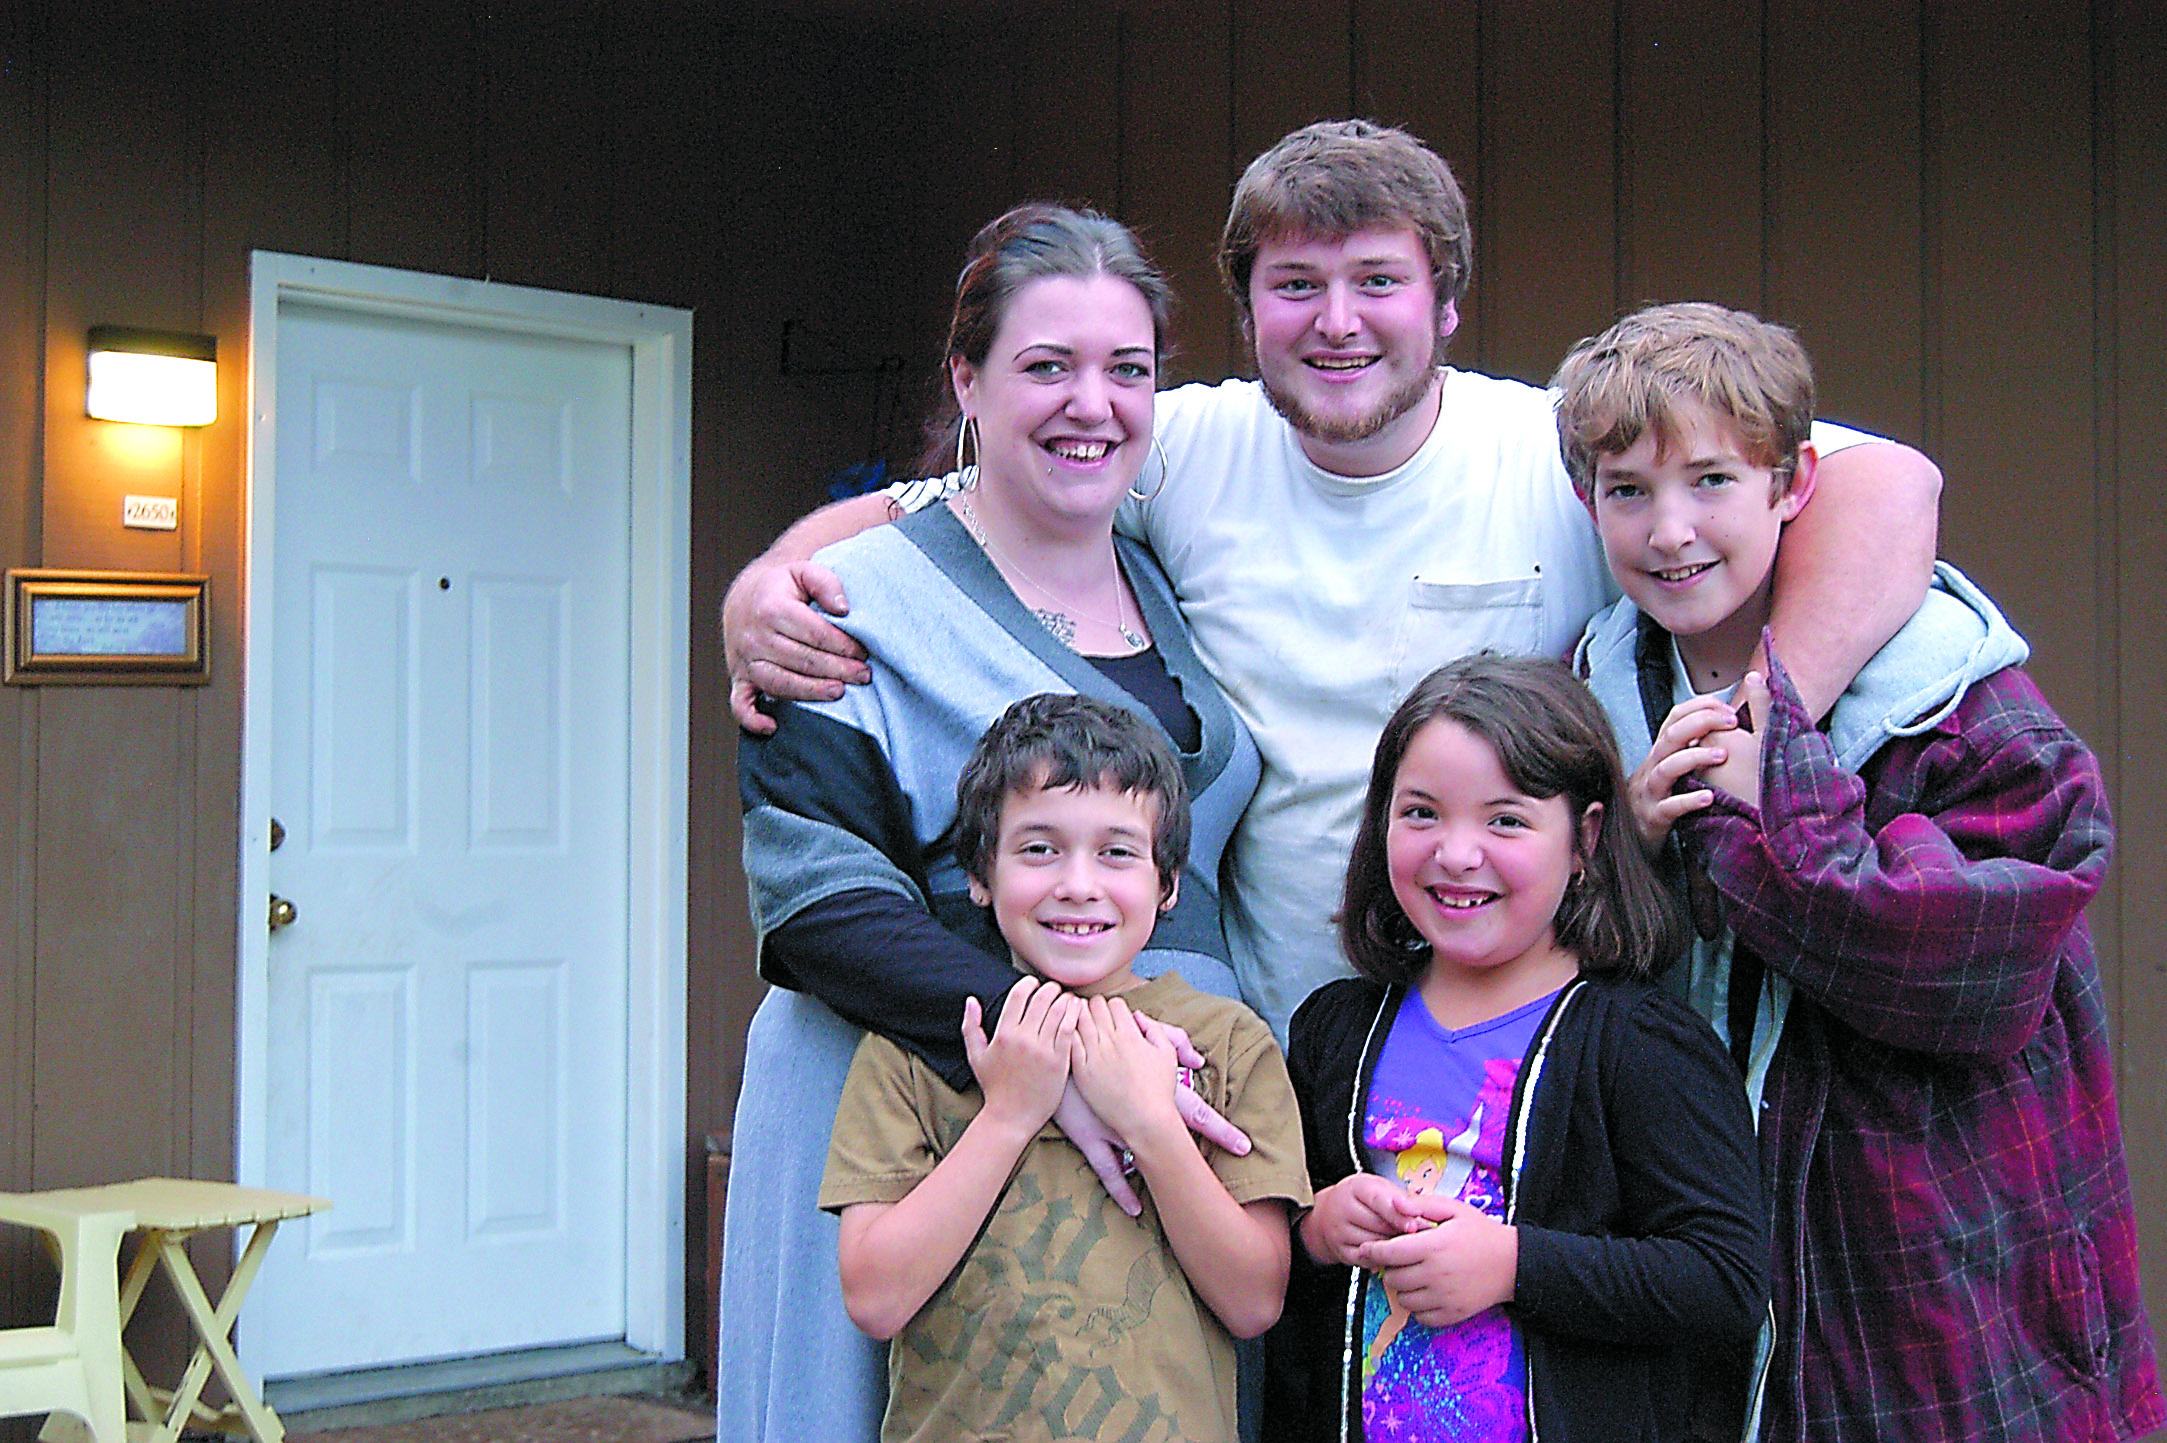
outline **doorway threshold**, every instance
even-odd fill
[[[304,1422],[308,1431],[383,1424],[532,1403],[616,1394],[681,1395],[690,1383],[691,1368],[611,1341],[574,1344],[283,1379],[266,1383],[263,1394],[291,1431]]]

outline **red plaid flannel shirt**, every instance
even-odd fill
[[[1760,1437],[1767,1443],[1917,1440],[2124,1440],[2164,1420],[2153,1345],[2139,1290],[2137,1237],[2117,1118],[2102,986],[2083,912],[2107,865],[2112,831],[2096,761],[2018,669],[1975,683],[1955,712],[1927,733],[1890,742],[1856,776],[1843,772],[1777,666],[1773,707],[1763,726],[1763,795],[1758,812],[1727,796],[1680,826],[1683,844],[1706,865],[1739,941],[1796,988],[1766,1092],[1760,1130],[1775,1212],[1774,1304],[1779,1328]]]

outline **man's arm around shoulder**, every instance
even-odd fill
[[[1857,674],[1919,608],[1931,580],[1938,530],[1939,469],[1925,455],[1901,443],[1877,442],[1846,447],[1819,459],[1812,500],[1786,528],[1777,558],[1771,625],[1777,646],[1810,713],[1824,717]]]
[[[756,708],[760,694],[796,701],[833,701],[842,695],[844,683],[862,683],[871,679],[863,648],[826,618],[847,613],[848,604],[838,577],[811,559],[821,548],[897,518],[897,507],[884,493],[873,492],[828,505],[798,520],[762,554],[740,572],[727,591],[721,615],[732,712],[741,727],[757,736],[772,733],[775,723]]]

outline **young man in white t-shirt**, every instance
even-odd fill
[[[1253,345],[1259,380],[1182,387],[1158,397],[1156,433],[1167,459],[1139,482],[1150,499],[1123,509],[1122,529],[1146,537],[1172,579],[1199,652],[1256,735],[1264,777],[1230,853],[1227,927],[1245,997],[1279,1032],[1309,990],[1346,971],[1331,926],[1372,747],[1398,696],[1436,665],[1478,648],[1563,656],[1611,592],[1596,536],[1560,462],[1550,401],[1544,390],[1443,365],[1471,268],[1466,201],[1444,161],[1405,132],[1350,120],[1305,126],[1254,160],[1238,183],[1218,259]],[[1823,710],[1921,602],[1932,567],[1939,474],[1913,449],[1827,427],[1814,438],[1824,460],[1816,501],[1793,525],[1778,578],[1774,628],[1807,704]],[[830,505],[799,522],[732,584],[723,615],[735,715],[751,731],[768,729],[754,698],[831,698],[865,671],[854,644],[816,611],[848,610],[834,576],[809,559],[820,546],[892,517],[927,487]]]

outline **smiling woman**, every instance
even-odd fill
[[[1074,539],[1080,550],[1111,560],[1108,517],[1140,469],[1151,432],[1156,361],[1153,316],[1145,297],[1126,281],[1102,273],[1088,277],[1047,277],[1017,293],[988,352],[978,364],[959,354],[951,363],[955,397],[980,442],[979,481],[988,520],[997,513],[1004,530],[1037,544]]]
[[[1017,293],[986,355],[976,364],[962,355],[951,357],[951,373],[964,435],[978,438],[977,479],[948,503],[1018,595],[1028,595],[1043,624],[1060,640],[1092,655],[1121,655],[1141,651],[1149,641],[1116,560],[1110,531],[1113,510],[1137,479],[1151,436],[1155,355],[1153,316],[1145,297],[1126,281],[1102,273],[1085,278],[1060,276],[1037,279]]]
[[[939,470],[956,457],[976,480],[951,502],[829,548],[818,558],[843,579],[852,607],[839,621],[868,651],[874,680],[833,702],[774,705],[775,733],[740,744],[746,865],[768,994],[749,1033],[725,1226],[718,1437],[737,1439],[876,1436],[884,1403],[886,1350],[852,1328],[838,1286],[835,1221],[814,1206],[837,1099],[862,1027],[876,1030],[926,1061],[958,1092],[973,1085],[961,1038],[964,999],[977,996],[990,1019],[1017,976],[987,914],[972,902],[953,838],[957,778],[978,736],[1017,698],[1046,691],[1090,694],[1145,716],[1173,744],[1195,809],[1191,860],[1135,967],[1140,977],[1175,969],[1198,990],[1235,996],[1216,894],[1220,853],[1257,780],[1255,747],[1190,646],[1166,580],[1143,550],[1113,537],[1112,517],[1151,448],[1153,392],[1170,296],[1126,229],[1102,216],[1035,204],[1000,217],[977,236],[960,277],[949,345],[951,415],[930,453]],[[1067,1101],[1055,1121],[1099,1160],[1117,1198],[1130,1192],[1089,1110]]]

